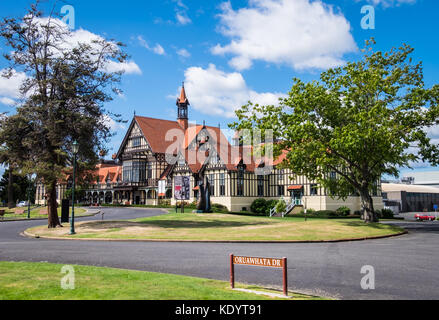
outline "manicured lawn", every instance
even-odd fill
[[[270,299],[270,297],[230,290],[228,282],[214,280],[149,272],[133,271],[109,268],[82,266],[73,266],[75,277],[75,290],[62,290],[61,285],[61,280],[66,274],[61,273],[62,265],[43,263],[28,263],[0,262],[0,300],[132,300],[249,300]],[[322,298],[294,294],[294,300],[313,300]],[[263,289],[253,286],[240,285],[236,287],[263,291]]]
[[[27,210],[27,206],[22,208],[16,208],[12,209],[4,208],[0,208],[0,210],[5,210],[4,220],[8,220],[27,219],[28,214]],[[40,219],[47,218],[47,214],[42,214],[41,211],[43,211],[47,212],[47,207],[31,207],[31,213],[30,215],[31,219]],[[86,211],[85,209],[75,207],[75,216],[80,216],[78,217],[85,215]],[[19,210],[24,210],[24,214],[15,214]],[[61,209],[59,206],[58,210],[58,214],[61,218]],[[0,222],[2,218],[0,216]]]
[[[359,220],[334,219],[330,220],[313,219],[306,222],[301,218],[287,218],[289,219],[246,216],[223,214],[195,214],[191,213],[179,214],[174,213],[154,217],[142,218],[129,221],[102,221],[84,222],[76,224],[77,235],[72,238],[109,239],[139,239],[162,240],[204,240],[227,241],[304,241],[333,240],[372,237],[396,234],[402,232],[401,228],[395,226],[380,224],[366,224]],[[46,226],[28,229],[29,233],[40,236],[65,237],[71,237],[68,233],[68,228],[48,230]]]

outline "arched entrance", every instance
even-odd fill
[[[113,196],[111,191],[107,191],[105,194],[105,204],[111,204],[113,201]]]

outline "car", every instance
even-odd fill
[[[18,203],[17,206],[18,207],[26,207],[28,205],[27,201],[22,201]]]
[[[432,221],[436,220],[436,217],[434,216],[422,213],[423,214],[415,214],[415,216],[414,216],[417,221]]]

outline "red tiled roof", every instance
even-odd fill
[[[177,121],[173,121],[158,119],[136,116],[135,119],[143,133],[145,138],[149,144],[151,148],[154,153],[167,153],[168,147],[172,145],[175,141],[175,136],[173,141],[166,141],[166,136],[169,131],[175,129],[179,130],[183,133],[181,127]]]

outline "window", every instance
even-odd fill
[[[330,173],[330,178],[331,180],[335,180],[337,176],[336,174],[337,173],[333,171],[331,172]]]
[[[132,175],[131,177],[132,171],[132,163],[131,161],[127,161],[123,163],[123,182],[131,182],[132,180]]]
[[[282,169],[283,170],[279,170],[278,177],[278,182],[279,184],[283,184],[284,182],[284,170]]]
[[[310,189],[310,195],[313,196],[317,196],[318,194],[318,185],[316,184],[311,184]]]
[[[220,196],[225,196],[225,174],[223,173],[221,173],[219,177]]]
[[[283,185],[279,185],[278,188],[278,196],[284,196],[285,194],[285,187]]]
[[[133,148],[137,148],[141,146],[141,138],[139,137],[135,138],[133,138],[132,141],[132,146]]]
[[[244,169],[241,165],[238,170],[237,188],[237,196],[243,196],[244,194]]]
[[[210,192],[211,196],[214,196],[215,194],[215,183],[214,174],[210,174],[208,180],[209,178],[210,188]]]
[[[258,197],[263,197],[264,195],[264,176],[258,176],[257,179],[258,179],[257,184]]]
[[[153,170],[152,163],[148,163],[147,166],[147,179],[152,179],[153,175]]]

